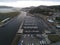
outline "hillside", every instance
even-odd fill
[[[6,6],[0,6],[0,8],[12,8],[14,7]]]
[[[46,15],[52,15],[54,11],[55,12],[59,12],[60,10],[60,5],[48,6],[44,6],[40,5],[42,6],[35,7],[30,10],[29,13],[33,13],[31,14],[36,13],[38,13]]]
[[[60,5],[56,5],[54,6],[50,6],[47,8],[56,9],[60,10]]]

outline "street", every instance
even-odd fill
[[[45,41],[44,37],[40,36],[42,37],[39,38],[35,36],[33,35],[35,34],[24,34],[20,40],[21,41],[19,41],[21,45],[47,45],[46,40]],[[38,35],[38,34],[37,33],[37,35]]]
[[[24,19],[23,26],[22,25],[23,30],[23,34],[19,41],[20,44],[23,45],[47,45],[47,42],[44,36],[42,36],[43,33],[46,29],[44,21],[42,19],[38,19],[38,18],[30,16],[26,16]]]

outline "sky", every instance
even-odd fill
[[[26,7],[33,6],[46,5],[48,6],[53,5],[60,5],[60,0],[0,0],[0,6],[3,5],[7,6],[20,7]]]

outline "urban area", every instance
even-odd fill
[[[34,6],[22,8],[18,8],[6,6],[0,6],[0,45],[60,45],[60,5],[49,6],[41,5],[40,6],[34,7]]]

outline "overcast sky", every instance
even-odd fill
[[[0,5],[3,5],[16,7],[25,7],[34,6],[45,5],[49,5],[47,6],[52,5],[60,5],[60,0],[0,0]]]
[[[60,1],[60,0],[0,0],[2,2],[6,2],[17,1]]]

